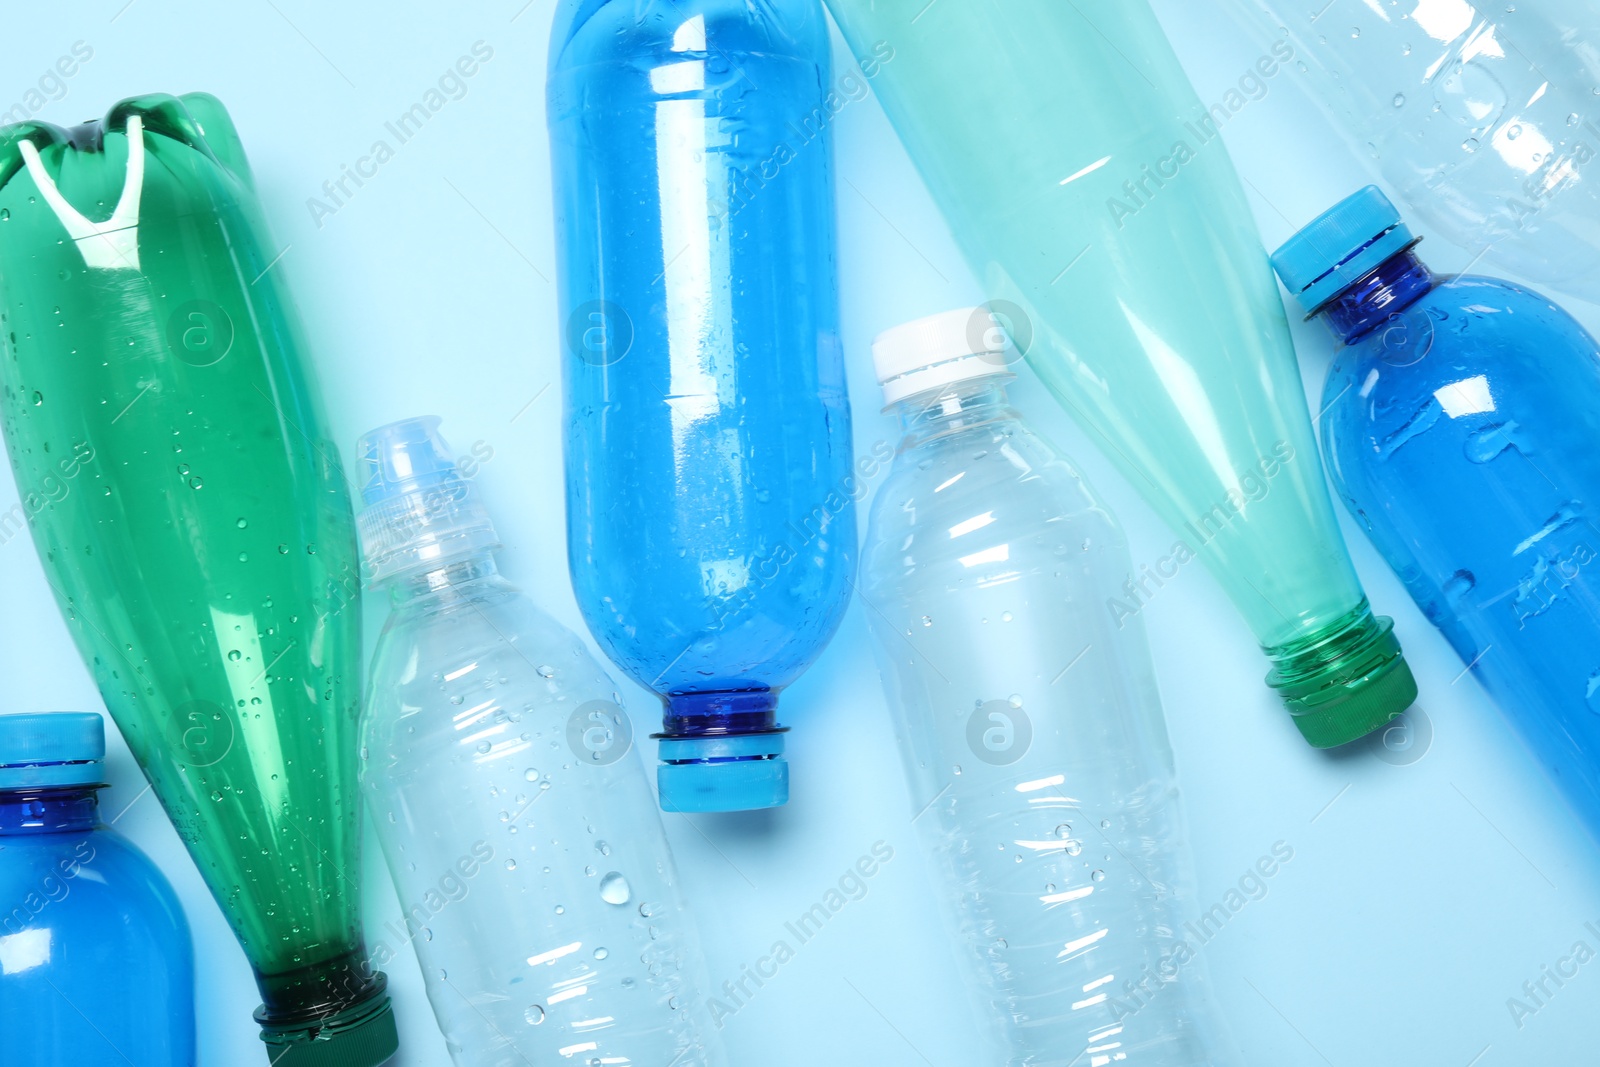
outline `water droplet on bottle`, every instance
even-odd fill
[[[555,673],[554,668],[547,665],[541,665],[536,668],[536,672],[542,677],[547,678],[551,678]]]
[[[524,776],[527,781],[532,782],[539,780],[540,772],[535,768],[528,768],[525,772]]]
[[[1580,116],[1576,113],[1571,113],[1567,118],[1567,125],[1571,126],[1575,126],[1579,124],[1581,120]]]
[[[248,527],[247,518],[241,517],[236,522],[236,527],[240,529],[244,529]]]
[[[962,773],[962,769],[960,765],[953,765],[952,769],[952,773],[957,776],[960,776]]]
[[[1103,830],[1109,830],[1111,827],[1111,822],[1108,820],[1102,820],[1100,823],[1100,828]]]
[[[1351,33],[1351,37],[1354,39],[1361,37],[1361,31],[1359,27],[1352,27]]]
[[[593,955],[596,960],[605,960],[609,955],[609,950],[602,946],[595,949]]]
[[[1077,857],[1082,851],[1082,845],[1080,841],[1073,839],[1066,842],[1064,849],[1069,856]]]
[[[1105,871],[1096,868],[1091,874],[1091,879],[1096,882],[1102,882],[1105,878]]]
[[[611,853],[611,848],[608,843],[602,840],[596,843],[596,850],[603,856],[609,856]]]
[[[545,1011],[540,1005],[530,1005],[524,1013],[525,1021],[530,1025],[536,1026],[542,1024],[545,1019]]]
[[[229,650],[227,658],[231,661],[240,661],[242,653],[236,649],[234,650]]]
[[[432,941],[433,935],[430,928],[424,927],[421,932],[424,940],[430,942]]]
[[[925,627],[930,627],[933,625],[933,621],[931,617],[927,615],[923,615],[921,618],[922,625]]]
[[[1477,139],[1473,137],[1468,137],[1462,143],[1462,149],[1469,153],[1475,152],[1479,148],[1479,143]]]
[[[10,214],[9,209],[0,208],[0,222],[5,222],[10,220]]]
[[[1406,104],[1406,99],[1403,93],[1396,93],[1392,101],[1394,108],[1401,108]]]
[[[488,754],[491,750],[492,746],[490,742],[486,740],[484,741],[480,741],[476,747],[477,752],[480,754]]]
[[[279,544],[278,549],[279,553],[286,555],[290,552],[288,544]]]
[[[32,395],[32,399],[35,406],[42,406],[43,400],[42,392],[36,391]]]
[[[557,905],[554,909],[555,914],[560,915],[564,915],[566,909],[561,905]]]
[[[1472,572],[1468,570],[1458,570],[1443,584],[1442,591],[1446,599],[1453,604],[1459,601],[1475,588],[1476,580]]]
[[[631,898],[631,889],[625,877],[620,872],[610,872],[601,880],[599,889],[602,900],[613,905],[625,905]],[[640,912],[643,913],[643,905]]]
[[[1000,617],[1002,622],[1009,622],[1013,620],[1013,614],[1009,611],[1003,611]]]
[[[507,871],[512,871],[516,870],[517,866],[515,859],[508,858],[505,862],[504,866]]]
[[[1064,823],[1057,826],[1054,832],[1058,838],[1065,839],[1069,837],[1071,832],[1071,827],[1069,823]]]
[[[443,981],[447,981],[447,970],[440,968],[437,973],[439,980]]]

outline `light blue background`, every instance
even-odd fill
[[[580,632],[563,544],[553,241],[542,87],[552,0],[465,5],[104,0],[80,5],[7,5],[0,68],[0,111],[11,106],[77,40],[95,53],[39,117],[71,125],[136,92],[211,90],[228,104],[251,155],[265,207],[305,317],[333,430],[348,450],[364,429],[406,415],[433,411],[458,447],[482,440],[495,450],[480,477],[507,543],[501,567]],[[1600,1008],[1600,961],[1590,963],[1519,1029],[1505,1003],[1581,940],[1600,950],[1600,870],[1594,850],[1479,689],[1350,522],[1344,531],[1374,605],[1396,618],[1434,735],[1422,759],[1397,767],[1366,752],[1331,756],[1308,749],[1261,682],[1266,666],[1239,617],[1206,572],[1189,567],[1145,611],[1186,797],[1203,907],[1214,904],[1278,841],[1295,856],[1204,950],[1245,1063],[1262,1067],[1592,1063]],[[969,1067],[980,1062],[951,947],[940,933],[929,876],[921,861],[859,605],[820,661],[785,698],[794,802],[771,816],[667,819],[715,985],[740,975],[877,840],[891,844],[896,858],[724,1028],[732,1064]],[[892,435],[871,377],[867,345],[880,328],[982,298],[875,101],[850,103],[836,121],[842,308],[859,454]],[[246,963],[168,821],[118,739],[113,738],[106,813],[165,869],[183,899],[197,942],[203,1065],[265,1063],[249,1014],[259,1002]],[[1224,129],[1269,246],[1369,177],[1285,72]],[[0,544],[0,711],[103,707],[62,625],[26,536]],[[494,58],[336,214],[315,223],[306,201],[356,159],[477,40],[494,48]],[[1026,373],[1012,395],[1033,421],[1073,455],[1126,524],[1136,562],[1162,556],[1172,536]],[[1216,102],[1258,55],[1207,0],[1162,0],[1159,9],[1203,100]],[[441,1067],[449,1062],[408,952],[388,969],[404,1049],[395,1064]],[[369,930],[401,916],[370,831],[363,865]],[[1312,398],[1319,394],[1329,341],[1295,324]],[[1423,248],[1435,268],[1460,268],[1467,255],[1435,239]],[[654,714],[648,694],[629,687],[626,698],[642,724]],[[951,77],[980,77],[994,57],[976,56]],[[16,502],[9,473],[0,476],[0,512]]]

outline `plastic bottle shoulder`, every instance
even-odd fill
[[[549,68],[551,76],[592,63],[757,54],[825,61],[829,54],[826,24],[818,0],[697,0],[684,4],[663,0],[564,0],[557,12],[552,35]]]

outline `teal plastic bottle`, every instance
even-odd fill
[[[1105,608],[1121,620],[1138,613],[1191,559],[1204,560],[1243,614],[1273,666],[1266,682],[1278,691],[1307,741],[1321,748],[1347,743],[1376,729],[1411,704],[1417,689],[1387,619],[1372,614],[1336,525],[1281,304],[1246,201],[1226,150],[1145,0],[945,0],[829,0],[829,6],[988,295],[1035,371],[1179,535],[1168,554],[1139,569]],[[980,59],[981,76],[963,76]]]
[[[263,1003],[255,1015],[274,1067],[376,1067],[398,1046],[385,976],[371,968],[359,917],[359,798],[356,739],[360,674],[359,581],[353,515],[337,448],[329,440],[276,246],[265,233],[242,146],[226,111],[213,96],[190,94],[125,99],[100,119],[68,130],[32,121],[0,129],[0,406],[9,456],[47,581],[108,708],[220,905],[255,972]]]

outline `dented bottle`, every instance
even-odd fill
[[[240,141],[222,104],[205,94],[125,99],[98,121],[67,130],[32,121],[0,130],[0,404],[9,454],[44,569],[73,637],[120,729],[234,930],[255,972],[264,1004],[256,1013],[269,1056],[278,1066],[379,1064],[398,1043],[383,976],[369,967],[360,924],[356,742],[361,618],[353,516],[336,448],[327,436],[277,249],[266,236]]]

